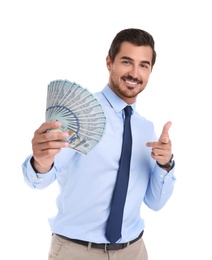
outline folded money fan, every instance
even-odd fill
[[[71,82],[67,80],[56,80],[49,83],[47,91],[46,112],[46,121],[58,121],[61,123],[61,127],[50,131],[58,131],[69,132],[69,137],[65,140],[69,142],[69,147],[83,154],[88,154],[101,139],[104,133],[106,125],[106,117],[102,107],[97,98],[90,92],[85,88],[75,82]]]

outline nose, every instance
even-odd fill
[[[139,78],[139,70],[138,66],[134,66],[136,65],[132,66],[130,72],[129,71],[130,76],[132,76],[134,78]]]

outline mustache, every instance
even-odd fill
[[[122,80],[127,80],[135,82],[141,84],[143,84],[143,81],[138,79],[139,78],[135,78],[131,76],[125,76],[120,78],[124,79]]]

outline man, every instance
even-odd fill
[[[57,200],[58,212],[56,216],[50,220],[50,224],[52,232],[52,241],[48,260],[73,260],[77,259],[96,260],[106,259],[129,260],[147,260],[148,256],[142,236],[145,227],[144,222],[140,215],[140,208],[143,202],[150,208],[157,211],[161,209],[169,199],[173,191],[175,182],[173,157],[169,130],[171,122],[166,123],[158,140],[155,134],[153,123],[147,120],[136,112],[136,96],[145,89],[156,59],[156,53],[154,47],[154,39],[148,32],[133,28],[120,31],[113,40],[106,59],[106,63],[109,73],[109,81],[102,91],[95,94],[104,109],[107,121],[105,133],[99,143],[86,155],[81,154],[67,147],[68,142],[58,142],[58,140],[67,138],[68,134],[64,132],[49,132],[48,129],[55,129],[62,125],[58,122],[44,122],[35,132],[32,141],[33,154],[28,156],[23,164],[23,172],[26,183],[36,189],[43,189],[56,180],[58,181],[61,191]],[[121,152],[123,132],[123,123],[125,118],[123,110],[127,106],[132,106],[131,116],[132,146],[130,154],[130,164],[128,189],[124,204],[120,234],[113,242],[107,232],[110,210],[112,211],[112,198],[117,177]]]

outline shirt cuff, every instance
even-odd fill
[[[53,180],[55,178],[51,177],[53,176],[52,171],[53,173],[53,167],[50,171],[46,173],[40,174],[42,173],[37,173],[32,166],[31,162],[32,156],[29,156],[25,161],[22,167],[23,169],[24,176],[25,180],[31,187],[36,188],[40,188],[40,189],[44,188],[50,184]]]
[[[176,177],[174,176],[175,166],[168,172],[164,169],[163,169],[156,164],[158,163],[155,163],[154,179],[155,177],[157,181],[164,183],[166,183],[170,181],[176,180]]]

